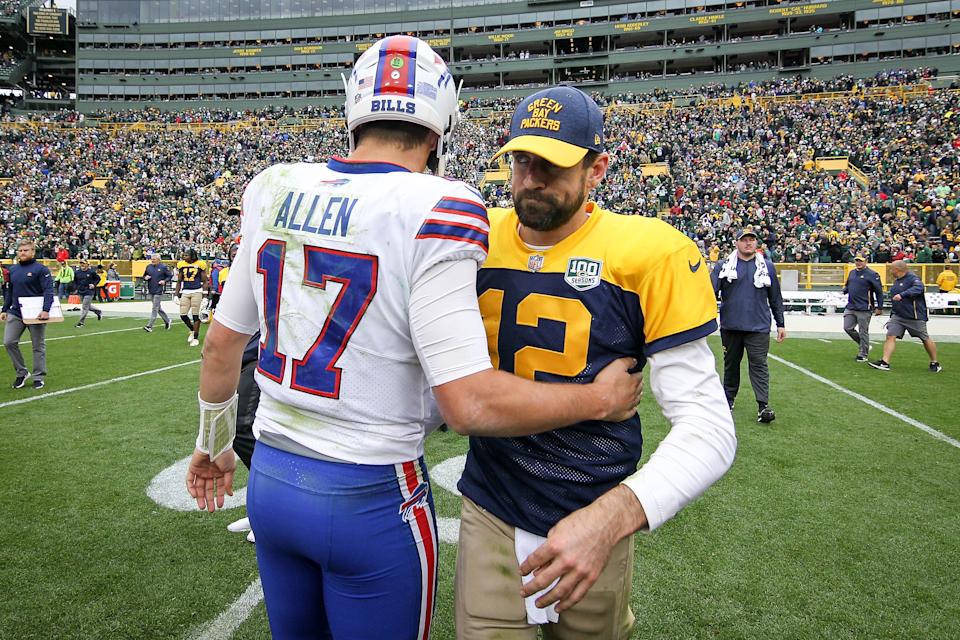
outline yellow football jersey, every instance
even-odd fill
[[[202,284],[201,272],[206,272],[208,267],[204,260],[199,260],[189,263],[183,260],[177,262],[177,268],[182,285],[182,290],[193,290],[201,288]]]
[[[478,297],[494,366],[532,380],[589,383],[602,368],[618,357],[633,356],[643,365],[648,355],[710,335],[716,328],[717,306],[707,267],[696,245],[676,229],[657,219],[615,214],[590,203],[588,222],[549,250],[530,249],[518,236],[518,218],[513,210],[490,209],[489,256],[478,274]],[[523,438],[471,438],[470,453],[460,484],[461,492],[495,515],[527,531],[545,535],[560,518],[588,504],[635,471],[642,452],[642,436],[638,414],[621,423],[590,421]]]
[[[547,379],[590,377],[613,359],[629,355],[644,361],[647,355],[709,335],[716,329],[717,306],[707,267],[695,243],[660,219],[615,214],[589,203],[590,216],[585,224],[554,247],[541,251],[527,247],[518,236],[518,219],[513,209],[489,209],[491,227],[489,256],[478,276],[478,294],[494,365],[528,378]]]

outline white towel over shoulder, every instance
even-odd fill
[[[753,258],[756,265],[756,269],[754,275],[754,286],[758,288],[770,287],[771,281],[765,258],[760,253],[756,253]],[[738,253],[735,249],[725,261],[721,268],[719,275],[719,279],[725,279],[731,282],[737,279],[737,266],[739,258]]]

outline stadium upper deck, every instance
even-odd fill
[[[707,83],[774,79],[781,73],[803,73],[813,77],[831,77],[843,73],[871,76],[879,70],[915,66],[937,67],[943,74],[960,68],[960,0],[914,3],[905,0],[844,0],[792,3],[769,0],[653,0],[646,2],[587,3],[540,0],[525,2],[409,0],[151,0],[137,3],[124,0],[79,0],[77,49],[78,107],[81,111],[151,107],[183,109],[214,101],[222,108],[244,108],[282,104],[294,106],[342,101],[341,75],[375,39],[391,33],[407,33],[424,38],[450,61],[451,71],[464,81],[464,97],[514,95],[544,84],[573,83],[594,91],[617,93],[647,91],[656,86],[676,88]]]

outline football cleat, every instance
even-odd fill
[[[42,380],[35,380],[33,383],[33,388],[36,389],[41,389],[45,386],[45,382]]]
[[[250,522],[248,517],[245,517],[231,523],[227,527],[227,531],[234,533],[246,532],[251,530]]]
[[[935,361],[930,363],[929,367],[929,371],[932,373],[937,373],[941,371],[942,371],[942,367],[938,361]]]
[[[13,384],[12,383],[12,388],[17,389],[23,388],[25,385],[26,379],[30,377],[29,372],[23,376],[17,376]]]
[[[766,424],[773,422],[777,418],[774,412],[770,407],[765,407],[758,412],[758,422]]]
[[[868,362],[868,357],[865,355],[858,355],[854,358],[856,362]]]
[[[883,371],[890,371],[891,369],[890,365],[882,359],[875,361],[869,362],[869,365],[874,368]]]
[[[144,326],[143,329],[144,331],[149,333],[153,331],[153,328],[150,326]]]
[[[189,346],[194,347],[198,346],[200,341],[195,338],[191,338],[189,342],[188,341]]]

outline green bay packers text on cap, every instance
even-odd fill
[[[560,121],[555,119],[549,118],[551,114],[558,113],[562,110],[564,105],[553,99],[547,98],[541,98],[530,103],[527,108],[531,115],[527,118],[522,119],[520,126],[521,129],[537,128],[553,131],[559,131],[561,127]]]

